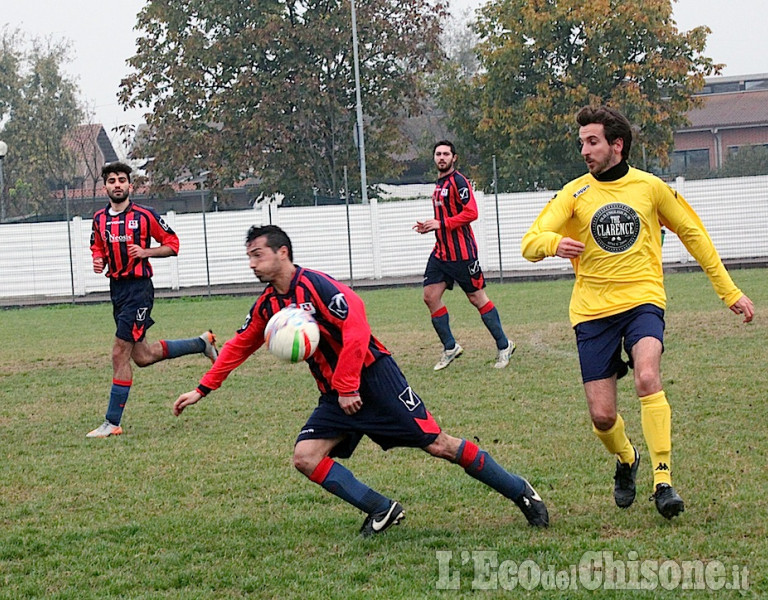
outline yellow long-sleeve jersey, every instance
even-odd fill
[[[708,276],[718,296],[730,307],[742,296],[724,266],[701,220],[684,198],[656,176],[630,167],[625,175],[614,181],[600,181],[589,173],[570,182],[546,205],[522,240],[522,254],[529,261],[536,262],[555,254],[561,239],[566,236],[586,244],[583,253],[572,262],[576,277],[569,308],[571,325],[617,314],[646,303],[666,308],[666,296],[663,281],[661,242],[661,224],[677,235]]]

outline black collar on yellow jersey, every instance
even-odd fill
[[[599,181],[606,182],[616,181],[628,173],[629,166],[625,159],[620,162],[620,163],[601,173],[593,176]]]

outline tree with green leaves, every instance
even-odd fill
[[[576,147],[574,114],[586,104],[609,104],[621,110],[637,128],[631,163],[642,168],[667,164],[675,129],[686,123],[686,114],[697,102],[691,95],[701,88],[704,76],[718,72],[720,67],[702,55],[709,29],[701,26],[685,33],[678,30],[672,16],[672,0],[602,0],[591,2],[576,0],[492,0],[480,9],[475,27],[481,41],[476,47],[482,70],[469,80],[452,68],[442,74],[441,95],[451,128],[459,133],[481,166],[476,173],[481,182],[491,182],[491,155],[497,155],[499,187],[504,190],[555,189],[585,170]]]
[[[7,218],[28,216],[32,214],[65,212],[52,204],[56,202],[51,192],[62,188],[74,175],[74,157],[66,148],[63,140],[67,133],[79,123],[82,115],[77,86],[61,69],[68,56],[68,43],[50,40],[33,40],[29,49],[25,48],[23,36],[18,31],[2,31],[2,54],[0,62],[10,70],[2,74],[0,85],[0,120],[3,124],[0,136],[10,147],[4,163],[6,209]]]
[[[311,197],[314,187],[323,195],[336,195],[344,187],[343,170],[348,167],[350,188],[359,189],[351,18],[348,0],[255,0],[249,3],[238,0],[157,0],[148,2],[138,17],[138,52],[129,62],[135,71],[124,80],[120,97],[123,106],[148,108],[147,121],[151,134],[138,152],[153,158],[151,169],[157,182],[173,180],[184,172],[209,171],[215,185],[226,186],[249,174],[259,179],[263,193],[281,192],[289,198]],[[402,138],[397,126],[407,114],[418,111],[426,91],[424,75],[436,69],[442,59],[438,39],[445,4],[424,0],[360,0],[356,1],[360,54],[360,75],[364,114],[368,172],[375,178],[395,174],[402,167],[392,158],[401,148]]]

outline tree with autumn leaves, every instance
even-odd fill
[[[631,163],[641,168],[666,164],[673,142],[673,131],[686,123],[686,113],[697,103],[692,95],[703,86],[703,77],[718,72],[720,67],[702,55],[709,29],[702,26],[685,33],[678,31],[672,16],[672,0],[491,0],[480,9],[475,27],[481,41],[477,47],[481,69],[470,78],[462,77],[458,70],[449,68],[443,72],[441,100],[460,141],[476,166],[475,175],[485,185],[492,181],[492,154],[497,156],[499,189],[507,191],[556,188],[585,170],[576,145],[575,113],[582,105],[607,103],[623,111],[637,128]]]
[[[166,0],[148,2],[138,16],[138,52],[129,62],[135,71],[123,80],[120,99],[128,107],[146,107],[150,135],[140,152],[154,159],[151,167],[155,180],[173,181],[180,173],[208,171],[213,185],[226,186],[250,174],[259,179],[262,193],[280,192],[289,197],[311,197],[313,187],[323,195],[336,195],[344,186],[344,166],[348,170],[350,189],[359,190],[358,150],[356,145],[355,90],[350,2],[338,0]],[[435,70],[442,60],[438,38],[445,5],[427,0],[356,0],[360,56],[360,76],[364,109],[368,173],[377,178],[397,175],[403,165],[393,158],[402,152],[403,139],[397,126],[410,114],[418,112],[427,92],[425,75]]]

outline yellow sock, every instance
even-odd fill
[[[616,421],[610,429],[606,430],[599,430],[593,425],[593,430],[606,448],[612,454],[617,455],[620,462],[630,464],[634,462],[635,454],[631,443],[626,435],[624,422],[621,415],[617,415]]]
[[[641,417],[643,432],[649,451],[654,477],[654,488],[660,483],[671,484],[671,410],[663,390],[662,391],[640,398],[641,404]]]

